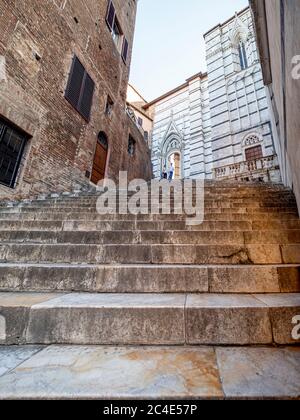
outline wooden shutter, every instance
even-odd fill
[[[125,63],[127,62],[127,61],[129,46],[127,39],[124,36],[122,51],[122,57]]]
[[[65,97],[76,110],[84,117],[86,121],[89,121],[95,85],[93,81],[86,71],[82,64],[76,56],[74,56],[71,70],[66,91],[65,93]]]
[[[79,108],[78,110],[84,118],[88,121],[90,120],[90,114],[92,105],[92,101],[94,92],[95,85],[93,81],[90,76],[86,73],[85,72],[85,77],[84,79],[82,91],[82,95],[80,99]]]
[[[109,1],[109,2],[106,19],[107,24],[110,30],[112,31],[115,19],[115,8],[112,1]]]
[[[77,109],[79,100],[80,98],[82,85],[85,73],[85,70],[83,66],[76,56],[74,56],[70,74],[69,77],[67,88],[65,94],[66,99]]]

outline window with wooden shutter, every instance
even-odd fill
[[[83,80],[85,72],[85,70],[83,66],[76,56],[74,56],[70,73],[67,87],[65,95],[66,98],[76,109],[78,104],[80,97]]]
[[[83,85],[82,94],[82,95],[79,106],[79,111],[87,121],[90,119],[90,115],[92,104],[93,95],[95,86],[93,81],[90,76],[86,73],[85,72],[85,77]]]
[[[112,1],[109,1],[107,13],[106,20],[108,26],[111,31],[112,31],[115,19],[115,14],[116,16],[115,9],[115,8]]]
[[[124,36],[122,51],[122,58],[125,63],[127,62],[128,53],[129,45],[127,40]]]
[[[70,74],[69,77],[67,88],[65,93],[65,97],[74,108],[84,117],[86,121],[89,121],[95,85],[94,82],[85,69],[79,60],[76,56],[74,56]]]

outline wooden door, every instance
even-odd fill
[[[96,150],[94,158],[93,168],[91,180],[94,184],[96,184],[105,177],[105,173],[107,157],[107,148],[103,143],[98,140],[97,143]]]

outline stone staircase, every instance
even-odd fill
[[[205,219],[202,225],[187,226],[185,215],[99,215],[96,211],[97,193],[90,192],[49,196],[44,199],[0,205],[0,345],[0,398],[235,398],[300,398],[300,341],[292,337],[293,319],[300,314],[300,223],[295,200],[291,192],[282,186],[207,181],[205,185]]]

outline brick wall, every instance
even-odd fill
[[[0,81],[0,116],[26,132],[30,137],[25,150],[15,188],[0,187],[2,196],[17,197],[32,195],[47,191],[65,191],[73,189],[75,184],[87,184],[86,171],[91,174],[98,133],[103,130],[107,135],[109,143],[109,158],[106,175],[116,178],[120,168],[127,170],[130,164],[130,173],[142,177],[145,173],[144,169],[148,164],[149,154],[141,136],[136,136],[138,154],[132,159],[128,159],[128,134],[131,126],[125,111],[126,94],[130,65],[136,13],[136,0],[114,0],[117,16],[122,29],[129,42],[129,57],[125,65],[115,45],[105,20],[108,0],[32,0],[13,2],[9,0],[0,0],[0,55],[5,57],[6,78]],[[86,122],[82,117],[65,99],[64,95],[74,53],[76,54],[96,84],[90,122]],[[112,115],[108,117],[104,112],[108,93],[114,102]],[[146,172],[146,176],[151,177],[151,172]]]

